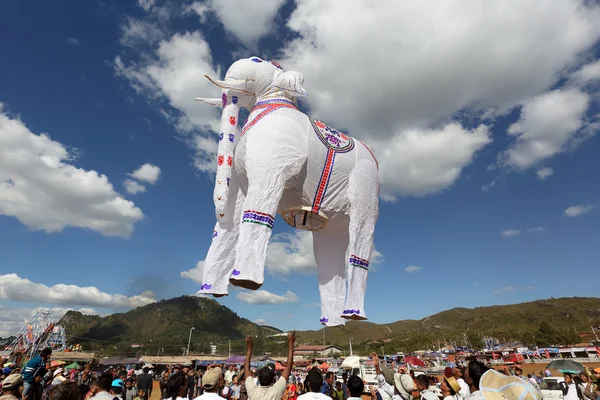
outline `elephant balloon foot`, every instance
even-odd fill
[[[220,298],[228,295],[225,294],[213,294],[213,297],[218,298]]]
[[[258,283],[251,280],[240,279],[230,278],[229,281],[232,285],[246,289],[251,290],[255,290],[259,289],[262,285],[262,283]]]
[[[367,318],[356,314],[352,314],[354,315],[343,315],[340,317],[349,320],[360,321],[367,320]]]

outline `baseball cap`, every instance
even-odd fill
[[[202,379],[202,383],[204,388],[209,390],[215,387],[215,386],[218,382],[222,374],[222,369],[219,367],[214,367],[209,370],[203,375]]]
[[[114,381],[113,379],[111,386],[114,387],[122,387],[123,385],[123,383],[121,379],[115,379]]]
[[[11,390],[16,388],[21,384],[23,383],[23,378],[21,374],[12,374],[5,378],[3,382],[2,383],[2,389],[5,390]]]

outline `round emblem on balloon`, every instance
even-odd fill
[[[354,140],[350,137],[325,124],[320,121],[310,118],[312,125],[317,136],[325,146],[337,152],[343,153],[351,151],[354,147]]]

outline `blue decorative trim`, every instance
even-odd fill
[[[201,290],[210,290],[212,287],[212,285],[207,284],[203,284],[200,289]]]
[[[357,310],[351,309],[347,309],[349,310],[345,310],[344,309],[343,314],[360,314],[360,310],[358,308]]]
[[[237,276],[241,274],[241,272],[235,269],[233,269],[232,274],[233,276]]]
[[[320,319],[320,323],[326,324],[325,323],[329,322],[329,319],[324,317]]]

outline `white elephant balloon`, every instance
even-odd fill
[[[287,223],[297,228],[312,231],[321,300],[321,323],[330,326],[341,325],[348,319],[365,320],[364,300],[369,262],[372,253],[375,224],[378,217],[379,178],[377,161],[368,146],[298,111],[294,98],[305,95],[302,73],[291,71],[285,72],[278,64],[252,57],[235,62],[227,72],[224,80],[212,80],[222,91],[222,99],[195,99],[223,107],[214,198],[217,221],[203,271],[203,284],[199,293],[221,296],[228,294],[228,283],[256,291],[263,283],[266,253],[276,213],[280,213]],[[241,131],[237,128],[240,106],[251,111]],[[346,266],[348,282],[346,291]]]

